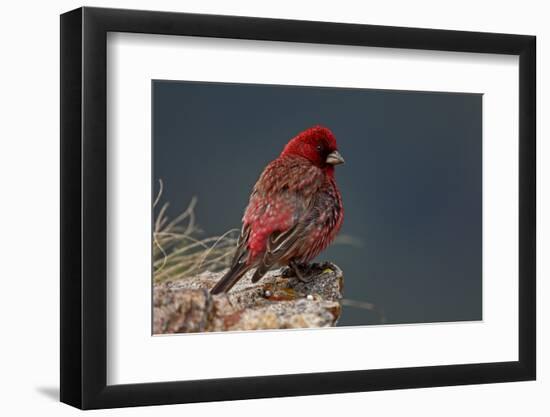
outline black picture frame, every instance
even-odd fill
[[[83,7],[61,15],[61,353],[61,401],[79,408],[86,409],[290,396],[532,380],[536,378],[536,144],[535,140],[536,74],[536,38],[531,36],[288,20]],[[184,381],[109,386],[106,382],[107,369],[106,308],[107,179],[106,42],[108,32],[123,32],[346,45],[519,55],[519,361],[401,368]]]

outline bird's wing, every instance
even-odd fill
[[[236,251],[233,258],[233,265],[240,262],[242,263],[246,262],[246,256],[248,251],[247,249],[248,241],[250,234],[251,230],[250,225],[244,223],[241,229],[241,232],[238,239]]]
[[[300,241],[303,234],[304,224],[302,223],[297,223],[286,231],[272,233],[268,238],[265,252],[258,265],[252,280],[253,283],[258,281],[270,269],[289,254],[293,252],[295,245]]]

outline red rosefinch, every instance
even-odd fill
[[[333,241],[341,226],[343,219],[343,208],[341,196],[334,178],[334,166],[345,162],[338,151],[335,137],[327,127],[315,126],[302,132],[288,142],[279,157],[267,165],[254,187],[242,220],[243,224],[236,250],[230,269],[211,290],[212,295],[229,291],[247,271],[256,268],[251,282],[257,282],[270,268],[278,266],[289,266],[295,273],[298,278],[303,279],[299,268],[314,258]]]

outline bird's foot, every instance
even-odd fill
[[[295,277],[295,273],[293,269],[289,267],[286,267],[282,269],[281,273],[281,277],[289,279],[287,278],[290,278]]]
[[[293,273],[293,275],[289,275],[295,277],[302,283],[309,283],[315,277],[311,275],[312,271],[316,269],[316,264],[311,264],[299,263],[294,261],[290,261],[288,270],[283,271],[283,277],[286,271],[286,276],[289,277],[288,273]]]
[[[293,261],[289,263],[289,266],[282,269],[281,274],[282,278],[296,278],[300,281],[304,283],[310,282],[314,278],[319,275],[323,273],[326,269],[331,267],[331,262],[313,263],[300,263]]]

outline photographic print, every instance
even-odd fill
[[[467,321],[482,320],[482,94],[406,91],[153,80],[153,236],[153,334]]]

